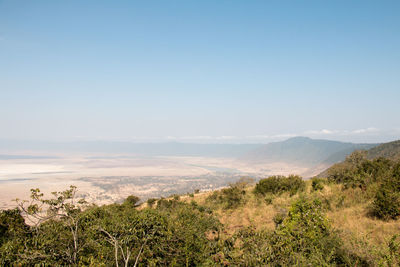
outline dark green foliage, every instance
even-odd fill
[[[22,235],[26,233],[28,229],[28,227],[25,223],[25,221],[21,214],[20,210],[16,208],[17,209],[4,210],[0,210],[0,246],[10,238],[14,236]]]
[[[0,211],[0,266],[12,266],[13,263],[18,260],[20,254],[24,253],[26,240],[30,238],[29,227],[25,222],[21,214],[20,210],[16,209],[9,210],[4,210]]]
[[[313,178],[312,181],[312,190],[314,191],[318,191],[323,190],[325,182],[326,182],[326,180],[322,178]]]
[[[302,265],[309,264],[313,266],[317,266],[333,264],[340,264],[345,262],[340,250],[340,241],[331,230],[329,223],[322,211],[322,203],[318,200],[301,199],[294,203],[282,223],[278,225],[270,240],[271,246],[271,251],[267,258],[268,262],[279,262],[283,265]]]
[[[149,198],[147,201],[148,206],[151,207],[156,203],[157,199],[153,198]]]
[[[398,234],[395,235],[394,234],[388,243],[389,252],[387,256],[386,254],[386,258],[387,266],[399,266],[400,264],[400,235]]]
[[[286,214],[282,212],[277,213],[274,217],[273,220],[276,226],[281,225],[284,220],[286,216]]]
[[[340,239],[337,235],[331,228],[330,224],[323,212],[320,201],[301,198],[292,205],[286,216],[280,215],[276,220],[276,228],[274,232],[262,231],[257,231],[251,228],[246,228],[237,232],[232,238],[227,240],[224,244],[224,248],[213,259],[220,264],[224,264],[238,266],[349,266],[364,265],[363,260],[353,255],[348,254],[342,247],[342,243]]]
[[[32,202],[20,202],[20,209],[0,211],[0,266],[35,266],[116,266],[167,266],[171,265],[180,266],[190,266],[201,265],[210,259],[219,236],[221,226],[210,210],[196,203],[187,204],[174,199],[170,200],[160,199],[156,209],[147,208],[139,210],[134,207],[138,199],[130,196],[122,205],[116,204],[101,206],[87,206],[83,209],[72,200],[75,193],[75,186],[70,189],[63,192],[54,193],[54,198],[45,199],[38,189],[32,190]],[[29,217],[36,216],[40,221],[38,225],[30,226],[26,225],[20,211]]]
[[[336,164],[327,170],[329,180],[338,183],[342,183],[345,188],[361,188],[362,190],[366,190],[368,186],[376,182],[380,182],[385,179],[389,178],[391,174],[391,169],[393,166],[394,162],[388,159],[384,158],[377,158],[373,160],[367,160],[367,151],[357,151],[349,155],[344,162]]]
[[[227,188],[225,188],[220,191],[215,191],[207,198],[207,202],[219,205],[223,205],[223,208],[227,209],[231,209],[236,208],[245,203],[245,197],[246,191],[244,190],[245,186],[245,184],[238,182],[239,183],[232,184]]]
[[[218,240],[220,224],[204,207],[197,205],[188,205],[180,202],[175,208],[174,211],[166,211],[170,224],[171,238],[166,245],[167,252],[165,255],[163,266],[171,265],[173,263],[177,266],[195,266],[199,265],[203,262],[207,261],[212,253],[212,248]],[[215,235],[215,238],[206,238],[211,235]],[[166,255],[172,255],[169,257]]]
[[[397,219],[400,215],[400,164],[383,157],[377,158],[370,160],[367,159],[367,152],[363,151],[356,151],[346,158],[344,162],[335,165],[328,170],[328,179],[337,183],[342,183],[345,189],[350,188],[359,188],[367,193],[363,194],[369,198],[373,197],[373,202],[371,206],[371,211],[373,215],[384,220],[393,219]],[[343,200],[337,203],[337,207],[342,206],[344,198]]]
[[[276,194],[280,194],[284,192],[290,192],[291,195],[293,195],[300,191],[303,191],[305,187],[305,183],[301,177],[296,175],[291,175],[287,177],[283,176],[272,176],[265,179],[260,180],[256,185],[255,190],[254,190],[256,194],[260,194],[265,195],[268,193]]]
[[[132,195],[129,196],[125,199],[124,204],[127,205],[135,206],[140,200],[140,198],[136,196]]]
[[[392,169],[390,176],[383,181],[376,193],[372,206],[372,210],[373,214],[379,218],[386,220],[391,219],[397,219],[400,215],[400,163],[397,163]]]
[[[382,185],[376,193],[375,198],[373,202],[372,207],[373,214],[379,218],[386,220],[391,219],[397,219],[400,214],[400,192],[393,192],[393,190],[386,185]]]
[[[172,209],[176,207],[179,203],[179,201],[174,199],[168,199],[162,198],[157,201],[157,209],[163,210],[164,209]]]

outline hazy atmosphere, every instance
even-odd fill
[[[1,0],[0,5],[0,140],[78,141],[103,140],[109,141],[215,143],[266,143],[298,136],[356,142],[384,142],[397,139],[400,133],[399,113],[400,83],[400,3],[396,1],[189,1],[13,1]]]
[[[392,267],[400,265],[400,0],[161,0],[0,0],[0,266],[134,266],[249,266],[289,266]]]

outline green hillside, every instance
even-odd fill
[[[243,158],[250,161],[267,162],[280,162],[295,163],[307,166],[315,166],[319,164],[325,164],[330,165],[344,160],[346,156],[353,152],[355,150],[368,149],[377,145],[375,144],[359,144],[339,142],[337,141],[313,139],[306,137],[296,137],[283,141],[270,143],[257,148],[244,155]]]
[[[362,151],[363,155],[367,158],[371,160],[380,158],[384,158],[392,160],[400,160],[400,140],[395,141],[381,144],[380,145],[376,145],[368,149],[366,148],[361,148],[358,150]],[[343,159],[335,162],[339,162],[338,164],[332,166],[316,176],[320,177],[327,177],[329,174],[329,172],[341,166],[346,165],[346,161]],[[332,155],[337,159],[342,156],[341,154],[339,155]],[[343,160],[345,161],[340,163],[341,162],[339,161],[344,161]],[[334,162],[332,161],[332,163],[336,163]]]
[[[368,152],[367,157],[371,159],[382,157],[393,159],[400,159],[400,140],[399,140],[391,142],[382,144],[381,144],[368,150]]]

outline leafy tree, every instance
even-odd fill
[[[140,198],[136,196],[132,195],[131,195],[127,197],[124,202],[125,205],[129,205],[133,206],[137,205],[137,204],[140,200]]]
[[[161,239],[165,238],[168,233],[167,228],[166,218],[160,215],[160,213],[154,210],[148,209],[141,211],[133,209],[122,208],[118,206],[110,206],[105,209],[104,215],[95,225],[100,235],[98,238],[107,242],[111,245],[114,255],[115,265],[119,267],[119,262],[122,261],[124,266],[128,266],[130,265],[137,266],[143,253],[147,253],[151,250],[153,254],[157,252],[157,247]]]
[[[10,266],[18,260],[19,255],[24,253],[26,240],[30,238],[29,231],[29,226],[25,224],[24,218],[22,217],[19,209],[12,209],[8,210],[1,210],[0,213],[0,266]]]
[[[77,264],[80,252],[82,248],[81,240],[82,241],[81,235],[83,232],[80,223],[82,211],[87,205],[86,201],[83,199],[76,200],[76,193],[77,191],[75,186],[70,186],[70,189],[60,192],[52,192],[53,198],[48,199],[44,198],[44,194],[38,189],[31,189],[31,200],[16,200],[22,215],[33,224],[32,231],[34,243],[32,243],[33,247],[30,251],[34,251],[34,253],[28,253],[22,256],[35,262],[43,260],[45,263],[47,258],[63,258],[70,264]],[[53,239],[58,236],[62,238],[65,242],[60,243]],[[62,244],[59,248],[62,251],[55,251],[54,244]],[[71,242],[65,241],[70,237]],[[66,232],[68,234],[59,234]]]

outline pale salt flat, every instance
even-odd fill
[[[57,155],[58,158],[46,159],[22,159],[0,160],[0,208],[9,208],[16,205],[12,200],[16,198],[25,199],[29,198],[30,188],[39,188],[46,194],[55,191],[65,190],[71,185],[77,186],[80,194],[89,200],[99,204],[104,204],[119,201],[132,193],[143,198],[156,197],[170,193],[185,193],[195,188],[208,190],[223,186],[233,182],[243,176],[252,176],[256,178],[261,178],[273,174],[280,174],[284,175],[308,173],[307,168],[281,163],[250,164],[231,158],[179,157],[153,157],[145,158],[122,155]]]

